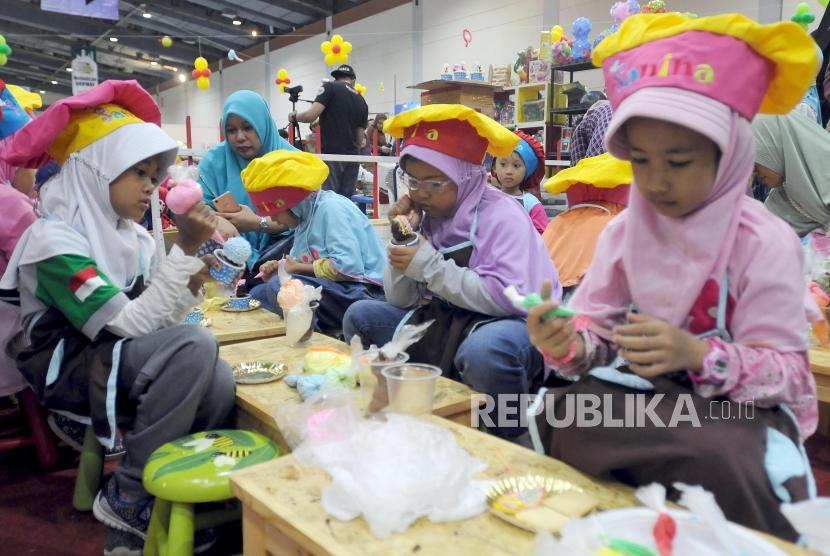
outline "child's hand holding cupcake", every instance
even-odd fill
[[[211,238],[216,227],[216,216],[205,203],[199,201],[189,209],[186,213],[176,216],[176,224],[179,232],[177,243],[187,255],[194,255],[198,250],[199,246]]]

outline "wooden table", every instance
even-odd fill
[[[211,320],[211,325],[206,329],[212,332],[221,346],[241,342],[285,335],[285,323],[281,317],[262,308],[246,312],[231,312],[223,311],[217,308],[212,308],[205,311],[205,316]]]
[[[231,489],[243,503],[243,543],[245,556],[277,555],[388,556],[407,554],[426,555],[515,555],[528,554],[534,542],[534,535],[514,527],[488,513],[463,521],[434,524],[422,518],[404,532],[383,540],[373,537],[362,517],[345,523],[327,515],[320,502],[322,491],[330,482],[330,476],[323,470],[303,467],[290,455],[267,463],[241,470],[231,476]],[[632,489],[621,484],[596,481],[562,463],[487,434],[434,417],[427,417],[434,423],[450,429],[462,447],[489,464],[482,476],[493,479],[530,473],[549,475],[567,480],[593,494],[600,500],[600,510],[637,506]],[[811,554],[791,544],[766,537],[793,556]]]
[[[238,409],[237,424],[239,428],[261,432],[273,440],[285,451],[289,451],[289,447],[283,436],[275,419],[275,408],[284,404],[300,404],[299,394],[281,380],[265,384],[237,386],[236,400]],[[309,345],[331,345],[347,352],[348,346],[344,343],[316,332],[306,346],[291,348],[286,337],[273,338],[230,345],[220,347],[220,356],[231,364],[260,359],[287,364],[290,373],[301,372],[303,358]],[[434,414],[470,427],[473,408],[481,405],[484,401],[483,395],[476,393],[463,384],[439,376],[433,406]]]
[[[819,401],[819,418],[818,431],[825,435],[830,435],[830,349],[818,347],[810,349],[808,355],[811,368],[817,387],[817,397]]]

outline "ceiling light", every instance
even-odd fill
[[[145,18],[148,19],[152,18],[152,14],[148,12],[145,12],[141,15]]]
[[[242,23],[242,21],[238,19],[234,19],[232,22],[232,24],[236,26],[240,26]]]
[[[183,74],[178,74],[178,78],[180,82],[184,83],[186,80],[187,79],[185,75]]]
[[[256,37],[258,34],[257,30],[252,30],[251,32],[251,36]]]
[[[57,85],[58,83],[59,82],[55,80],[52,80],[49,82],[53,85]]]
[[[154,66],[158,66],[159,65],[157,61],[153,60],[151,62],[150,60],[150,65]]]
[[[70,67],[67,67],[66,70],[67,72],[71,72],[74,70]]]
[[[119,39],[116,37],[110,37],[109,40],[114,43],[118,42]]]
[[[46,91],[44,90],[39,90],[39,93],[42,94],[46,94]]]
[[[163,68],[173,72],[177,72],[178,70],[178,68],[170,65],[162,65]]]

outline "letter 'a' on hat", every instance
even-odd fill
[[[336,79],[341,76],[346,76],[351,78],[356,79],[356,75],[352,66],[346,64],[342,64],[334,70],[329,74]]]
[[[466,106],[454,104],[433,104],[403,112],[387,120],[384,125],[384,133],[390,134],[394,137],[404,139],[404,147],[415,145],[430,149],[475,164],[481,164],[486,152],[496,157],[508,157],[516,147],[521,138],[492,119]]]
[[[276,150],[251,161],[241,174],[243,184],[256,208],[257,213],[262,216],[279,214],[295,206],[311,193],[320,189],[329,174],[328,166],[313,154],[301,151]]]
[[[627,97],[642,89],[666,87],[681,89],[700,94],[727,106],[751,121],[756,113],[783,114],[794,108],[814,81],[819,66],[814,40],[796,24],[788,21],[762,25],[740,14],[727,14],[694,19],[675,13],[663,14],[640,14],[627,18],[617,33],[608,36],[593,50],[593,64],[602,67],[609,99],[615,112]]]

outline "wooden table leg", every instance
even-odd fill
[[[243,554],[246,556],[266,556],[265,519],[247,506],[243,506],[242,524],[243,532]]]

